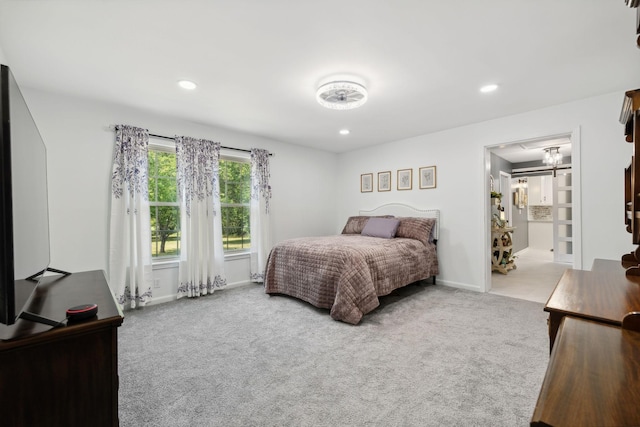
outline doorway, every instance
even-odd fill
[[[581,254],[579,179],[580,173],[580,137],[579,128],[570,133],[555,135],[485,147],[486,194],[485,219],[485,227],[486,243],[491,240],[490,176],[500,176],[500,184],[506,216],[516,221],[524,215],[528,222],[516,226],[514,232],[522,236],[526,226],[528,234],[530,214],[534,211],[546,215],[535,223],[539,228],[532,227],[534,236],[539,237],[538,229],[553,230],[553,243],[546,252],[536,250],[529,247],[528,239],[519,239],[525,241],[516,254],[516,268],[503,275],[491,271],[492,249],[490,243],[486,245],[486,258],[485,291],[502,294],[513,291],[514,297],[544,302],[555,286],[562,273],[568,268],[580,269],[582,265]],[[552,190],[556,200],[553,204],[534,209],[530,203],[523,203],[521,185],[526,181],[526,175],[535,173],[549,176],[549,183],[553,182]],[[561,146],[565,161],[558,167],[556,178],[551,179],[553,171],[543,164],[544,148],[551,146]],[[512,177],[507,186],[507,177],[510,173]],[[492,289],[495,276],[496,289]],[[513,214],[507,213],[511,207]]]

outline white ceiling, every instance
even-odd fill
[[[493,148],[490,151],[508,161],[512,163],[521,163],[535,161],[542,161],[545,154],[545,149],[552,147],[557,147],[559,152],[565,158],[570,157],[572,148],[571,140],[569,135],[563,136],[559,136],[511,143]]]
[[[627,8],[622,0],[470,0],[448,1],[422,0],[325,0],[319,3],[301,0],[0,0],[0,44],[18,82],[23,86],[120,103],[205,124],[224,127],[286,142],[340,152],[479,122],[593,96],[640,87],[640,53],[635,45],[636,10]],[[334,76],[352,77],[369,88],[369,101],[359,109],[347,111],[326,110],[314,100],[318,85]],[[199,87],[189,93],[175,85],[178,79],[193,79]],[[495,93],[481,94],[478,87],[495,81],[500,87]],[[348,137],[337,134],[342,127],[352,130]],[[214,139],[216,135],[193,135]]]

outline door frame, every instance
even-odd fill
[[[573,131],[523,140],[516,140],[506,143],[501,143],[489,145],[484,147],[484,220],[485,225],[484,230],[484,249],[485,269],[484,292],[491,291],[491,258],[492,252],[490,243],[491,241],[491,210],[490,187],[491,161],[491,150],[502,146],[527,142],[537,140],[552,139],[564,136],[569,136],[572,144],[571,153],[572,176],[573,174],[572,187],[573,239],[573,263],[572,268],[577,269],[582,269],[583,264],[582,255],[582,217],[581,213],[582,209],[581,192],[581,155],[580,142],[581,138],[580,127],[576,127]]]

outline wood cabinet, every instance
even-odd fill
[[[97,303],[99,312],[94,318],[53,328],[21,319],[12,326],[0,326],[3,336],[12,338],[0,342],[0,400],[2,407],[1,424],[8,427],[17,426],[115,426],[119,424],[118,411],[117,329],[123,321],[123,316],[111,293],[102,271],[93,271],[73,274],[65,277],[59,276],[46,277],[36,290],[28,308],[30,312],[55,320],[65,320],[67,308],[87,303]]]
[[[541,176],[527,177],[528,189],[528,201],[529,205],[553,206],[553,177],[550,175],[545,175]]]
[[[594,263],[592,271],[567,269],[556,286],[544,308],[549,314],[549,328],[550,346],[552,350],[561,321],[566,316],[577,317],[621,327],[623,317],[629,312],[640,311],[640,284],[626,277],[625,271],[618,261],[597,259]]]
[[[630,165],[625,170],[624,178],[625,186],[625,215],[624,219],[627,231],[632,234],[632,243],[635,245],[640,245],[640,129],[640,89],[625,92],[625,96],[620,117],[620,121],[625,127],[625,138],[626,142],[631,143],[633,148]],[[638,277],[640,274],[640,248],[636,248],[636,250],[630,254],[623,255],[622,260],[623,264],[627,269],[627,274]]]
[[[531,426],[640,426],[640,411],[637,404],[640,399],[640,384],[637,380],[640,376],[640,333],[600,323],[569,317],[565,317],[559,329],[558,338],[551,356],[531,422]]]

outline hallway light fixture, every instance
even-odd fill
[[[316,93],[316,98],[319,104],[329,109],[344,110],[354,109],[363,105],[368,100],[368,93],[366,89],[363,85],[349,81],[333,81],[319,87]]]
[[[559,147],[549,147],[544,149],[545,153],[543,160],[544,164],[553,168],[553,176],[556,177],[556,169],[559,164],[562,164],[563,155],[559,151]]]
[[[528,200],[527,191],[528,185],[528,181],[527,177],[522,179],[518,179],[514,186],[515,187],[513,205],[517,207],[520,210],[527,206]]]

